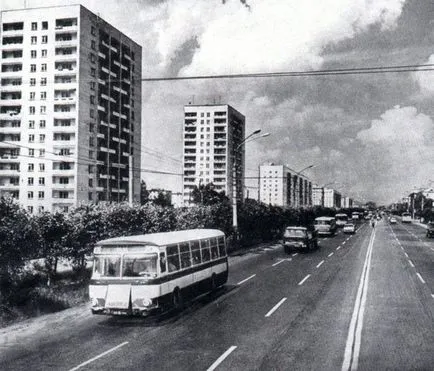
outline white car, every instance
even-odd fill
[[[391,217],[390,219],[390,223],[392,224],[396,224],[397,223],[397,219],[395,217]]]
[[[356,232],[356,228],[354,224],[350,223],[348,223],[344,225],[343,230],[344,233],[349,233],[354,234]]]

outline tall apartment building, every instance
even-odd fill
[[[342,197],[340,193],[334,189],[324,188],[324,207],[333,208],[341,208],[341,201]]]
[[[341,198],[341,207],[344,208],[352,208],[353,206],[353,199],[347,196]]]
[[[220,105],[188,105],[184,107],[183,146],[183,167],[184,171],[183,182],[183,200],[185,207],[192,204],[191,192],[196,185],[213,183],[216,192],[223,191],[232,201],[233,197],[234,169],[236,173],[235,179],[237,200],[242,200],[244,184],[245,164],[245,149],[241,144],[245,137],[245,116],[229,105]]]
[[[0,21],[0,55],[1,71],[0,94],[0,194],[11,193],[29,212],[66,210],[82,202],[95,201],[107,201],[140,200],[141,89],[141,47],[118,30],[81,5],[63,6],[2,11]]]
[[[261,165],[259,169],[259,200],[264,203],[284,207],[305,207],[312,206],[312,183],[308,178],[284,165],[267,164],[269,165]]]

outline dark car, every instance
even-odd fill
[[[283,234],[283,242],[284,250],[287,254],[294,250],[301,251],[309,251],[318,248],[318,240],[315,231],[311,231],[304,227],[289,226],[285,230]]]
[[[426,238],[427,237],[433,237],[434,235],[434,222],[432,221],[427,224]]]

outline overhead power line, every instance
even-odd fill
[[[141,82],[164,81],[187,80],[223,79],[242,78],[258,78],[281,77],[302,77],[317,76],[340,75],[376,74],[381,73],[396,73],[411,72],[434,71],[434,64],[416,64],[414,65],[404,65],[390,66],[368,67],[352,68],[338,69],[328,69],[305,71],[286,71],[280,72],[258,73],[234,74],[206,75],[181,76],[171,77],[142,78]]]

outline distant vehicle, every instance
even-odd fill
[[[177,309],[182,308],[185,298],[190,298],[201,293],[214,290],[227,282],[228,274],[228,263],[224,233],[218,230],[210,229],[194,229],[189,230],[121,237],[104,240],[97,243],[94,249],[94,265],[89,287],[89,295],[91,302],[91,310],[93,314],[108,314],[145,315],[153,310],[173,307]]]
[[[344,225],[343,230],[344,233],[354,234],[356,232],[356,228],[354,224],[352,223],[346,223],[348,224]]]
[[[352,215],[352,220],[359,220],[360,218],[360,213],[358,212],[353,212]]]
[[[304,227],[288,226],[285,230],[283,234],[283,244],[285,253],[289,253],[294,250],[301,251],[309,251],[318,248],[318,241],[315,232],[311,231]]]
[[[411,214],[408,212],[404,212],[404,214],[403,212],[401,216],[402,218],[402,223],[411,223],[412,219],[411,218]]]
[[[433,237],[434,235],[434,221],[432,221],[427,224],[426,238],[427,237]]]
[[[392,224],[396,224],[397,223],[397,219],[395,217],[391,217],[390,219],[390,223]]]
[[[339,227],[343,227],[348,221],[348,215],[344,213],[339,213],[335,215],[336,223],[337,226]]]
[[[319,234],[333,235],[335,234],[337,229],[336,220],[334,217],[327,217],[323,216],[325,217],[319,217],[315,219],[314,223],[314,227],[315,231]]]

